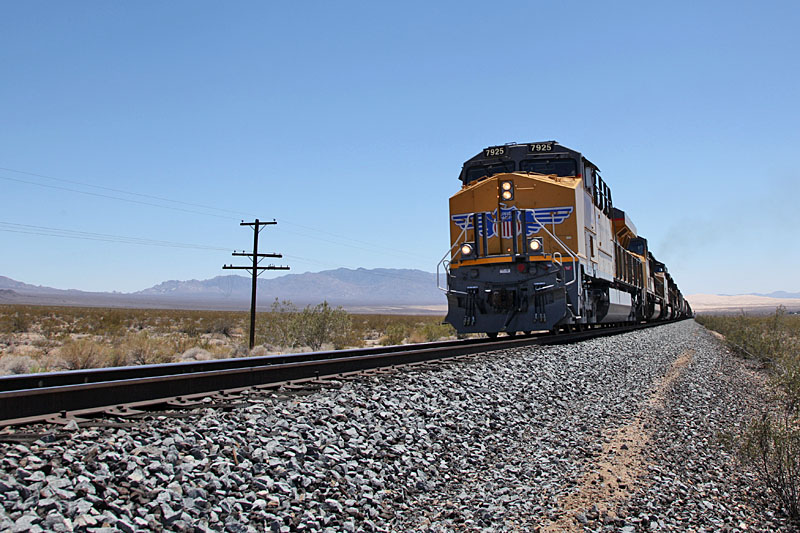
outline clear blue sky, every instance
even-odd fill
[[[279,224],[262,231],[263,251],[281,251],[295,273],[347,266],[416,268],[431,271],[448,247],[447,200],[461,185],[457,178],[462,162],[488,145],[553,139],[578,150],[601,167],[617,206],[628,212],[658,258],[666,262],[685,294],[798,291],[800,164],[798,160],[800,105],[800,5],[796,2],[409,2],[66,2],[0,2],[0,166],[69,182],[0,169],[0,275],[35,284],[90,290],[136,291],[168,279],[209,278],[220,274],[233,249],[251,249],[252,233],[238,224],[242,218],[278,219]],[[44,228],[201,245],[212,249],[164,247],[61,237]]]

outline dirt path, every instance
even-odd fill
[[[675,360],[667,374],[657,384],[645,407],[637,415],[632,422],[612,432],[604,445],[601,453],[587,469],[587,473],[578,481],[577,490],[564,497],[558,504],[564,512],[560,519],[543,527],[541,532],[583,532],[580,520],[586,517],[594,519],[605,514],[612,516],[618,504],[629,498],[636,488],[637,479],[646,467],[643,451],[652,436],[652,427],[659,412],[663,409],[666,395],[670,387],[692,361],[694,356],[694,350],[687,350]]]

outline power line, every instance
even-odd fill
[[[0,221],[0,231],[12,233],[35,235],[124,244],[190,249],[218,251],[227,251],[230,249],[216,246],[147,239],[143,238],[73,230],[25,224],[19,224]],[[332,263],[290,254],[283,254],[286,258],[305,263],[315,264],[330,268],[347,268],[356,271],[359,267]],[[369,275],[414,282],[420,281],[404,276],[377,272],[370,270]]]
[[[313,231],[314,235],[299,233],[294,234],[334,244],[348,246],[352,248],[368,251],[383,250],[397,256],[423,257],[412,252],[361,240],[293,222],[280,217],[281,222],[303,229]],[[0,170],[83,186],[116,193],[144,198],[237,215],[256,216],[249,213],[167,198],[161,196],[151,195],[91,184],[84,182],[4,167],[0,167]],[[71,188],[45,184],[34,181],[0,175],[0,179],[82,194],[92,196],[184,212],[226,219],[230,217],[205,212],[162,205],[110,195],[89,192]],[[324,234],[343,241],[347,241],[360,244],[362,246],[320,238],[318,234]]]
[[[0,231],[27,234],[87,240],[152,246],[220,251],[227,251],[228,248],[214,246],[158,240],[109,234],[89,232],[23,224],[19,224],[0,221]]]
[[[61,190],[91,196],[117,200],[141,205],[145,205],[165,209],[203,215],[229,220],[233,217],[219,215],[175,207],[159,205],[154,203],[131,199],[118,197],[104,194],[78,190],[54,185],[50,185],[37,182],[4,176],[0,176],[0,179],[34,185],[45,188]]]
[[[246,213],[200,204],[171,199],[159,196],[127,191],[119,189],[96,185],[79,181],[61,178],[30,172],[1,167],[1,170],[43,178],[66,183],[70,183],[83,186],[124,194],[163,201],[183,205],[228,213],[237,215],[246,214]]]
[[[166,241],[127,236],[90,232],[24,224],[13,223],[0,221],[0,231],[16,233],[77,239],[119,243],[167,247],[175,247],[217,251],[227,251],[230,249],[217,246]],[[331,268],[348,268],[354,270],[360,267],[328,262],[291,254],[285,254],[285,257],[298,261],[311,264],[315,264]],[[401,276],[371,272],[371,274],[411,281],[416,281],[411,278]]]
[[[312,239],[317,243],[322,242],[328,243],[340,247],[344,247],[369,252],[373,255],[377,253],[384,256],[388,255],[401,258],[413,257],[420,258],[423,256],[415,256],[411,254],[400,251],[382,250],[372,247],[372,248],[356,244],[328,239],[318,237],[317,235],[289,230],[283,230],[283,233],[291,235],[295,235]],[[283,222],[283,218],[279,221]]]
[[[343,236],[333,233],[288,221],[284,218],[280,218],[280,222],[308,230],[313,231],[316,235],[310,236],[317,240],[346,246],[367,251],[382,250],[392,255],[399,256],[411,256],[419,258],[424,257],[417,254],[392,247],[383,246]],[[351,244],[323,239],[317,237],[317,233],[325,234],[345,241],[349,241],[363,245]],[[308,234],[293,232],[295,235],[309,236]]]

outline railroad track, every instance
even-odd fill
[[[89,416],[124,416],[137,413],[139,409],[165,406],[174,408],[200,406],[202,398],[212,396],[223,399],[248,388],[273,388],[285,385],[311,385],[324,382],[325,378],[339,378],[378,369],[445,360],[485,352],[532,345],[566,344],[601,336],[612,335],[668,323],[662,322],[590,329],[585,331],[560,334],[547,333],[497,339],[472,339],[363,349],[163,364],[0,377],[0,427],[40,422],[63,423]]]

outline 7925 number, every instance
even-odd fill
[[[490,157],[503,156],[506,152],[506,148],[501,146],[502,147],[491,147],[484,150],[484,157]]]
[[[552,143],[538,143],[529,145],[529,152],[549,152],[553,150],[553,146]]]

